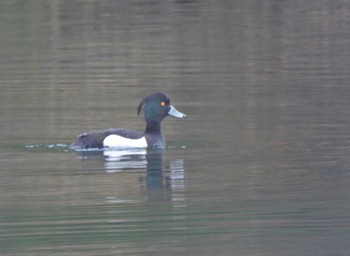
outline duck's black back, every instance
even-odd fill
[[[111,129],[92,131],[93,132],[84,133],[80,135],[77,136],[76,141],[69,147],[74,148],[102,148],[104,147],[103,142],[106,137],[113,134],[121,136],[126,138],[133,139],[138,139],[144,136],[142,132],[120,128],[109,128]]]

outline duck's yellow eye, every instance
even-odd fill
[[[163,100],[161,103],[161,107],[162,105],[164,107],[166,104]]]

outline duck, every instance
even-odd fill
[[[164,136],[161,127],[161,123],[165,117],[170,116],[181,119],[186,117],[186,114],[179,111],[171,105],[169,96],[162,92],[157,92],[144,97],[138,106],[137,113],[139,116],[143,107],[146,126],[144,132],[121,128],[111,128],[103,130],[97,130],[83,133],[77,136],[75,141],[70,146],[71,149],[90,149],[97,148],[95,149],[110,148],[165,148],[166,144]]]

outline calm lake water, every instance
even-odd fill
[[[275,1],[271,0],[203,1],[188,0],[178,1],[15,1],[0,3],[0,224],[0,255],[202,255],[313,255],[321,256],[350,254],[350,41],[350,3],[345,0]],[[139,151],[72,152],[67,147],[80,132],[113,127],[121,127],[144,130],[144,120],[136,114],[137,105],[143,97],[155,91],[163,91],[170,95],[173,105],[189,117],[183,120],[168,118],[162,123],[168,147],[162,151]]]

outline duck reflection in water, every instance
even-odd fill
[[[140,178],[141,184],[145,179],[147,190],[161,190],[165,189],[173,191],[184,191],[184,172],[183,159],[178,159],[170,160],[169,167],[164,174],[163,167],[163,161],[164,149],[157,149],[150,148],[146,149],[115,150],[110,149],[101,151],[80,151],[79,153],[83,159],[88,160],[104,159],[104,170],[108,173],[114,173],[137,169],[146,169],[146,178]]]
[[[137,149],[139,150],[123,151],[109,151],[111,150],[104,151],[105,161],[105,169],[108,173],[121,171],[124,169],[140,169],[144,168],[147,170],[146,183],[148,189],[163,189],[163,159],[164,149]]]

